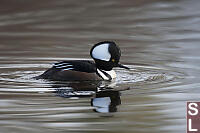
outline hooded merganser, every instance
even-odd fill
[[[39,76],[35,77],[37,79],[45,79],[61,81],[82,81],[103,80],[111,80],[116,78],[116,74],[114,70],[111,69],[114,67],[119,67],[127,69],[129,69],[129,68],[120,64],[119,62],[121,54],[120,48],[113,42],[111,41],[104,41],[96,44],[91,48],[90,53],[91,57],[94,59],[94,63],[93,61],[85,60],[70,60],[59,62],[54,64],[52,68],[49,69]]]

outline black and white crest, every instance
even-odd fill
[[[100,42],[94,45],[91,49],[90,54],[91,56],[94,60],[98,60],[107,61],[107,62],[115,60],[115,62],[119,62],[119,61],[121,54],[120,48],[113,42],[111,41],[103,41],[105,42]]]
[[[53,66],[53,68],[55,68],[59,70],[65,71],[70,70],[74,71],[87,72],[89,73],[96,72],[96,68],[94,62],[85,60],[71,60],[67,61],[64,61],[56,63]]]
[[[120,59],[121,53],[120,49],[119,48],[115,43],[116,42],[108,41],[103,41],[105,42],[100,42],[96,44],[91,48],[90,53],[91,56],[94,60],[96,64],[97,68],[108,71],[112,70],[113,67],[117,67]]]
[[[91,50],[91,56],[92,58],[104,61],[109,61],[111,58],[111,53],[109,51],[110,43],[108,42],[101,42],[103,43],[99,43],[94,46]]]

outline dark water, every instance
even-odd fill
[[[37,1],[31,0],[15,0],[9,1],[5,0],[1,0],[0,5],[0,120],[0,132],[5,133],[39,132],[40,133],[46,132],[50,133],[61,132],[98,132],[105,133],[110,132],[119,133],[123,132],[152,133],[183,133],[186,129],[186,101],[194,101],[199,100],[200,96],[200,80],[199,76],[200,72],[200,9],[199,11],[200,1],[196,0],[175,0],[171,1],[147,0],[139,0],[135,1],[127,0],[96,1],[82,0],[84,1],[62,0],[58,1],[50,0]],[[32,77],[38,75],[51,66],[56,61],[71,59],[89,59],[89,51],[92,45],[102,40],[114,40],[120,47],[122,51],[121,62],[129,66],[131,70],[116,69],[118,76],[116,80],[110,83],[104,82],[99,84],[108,89],[90,89],[98,84],[93,83],[58,83],[47,81],[30,79]],[[84,91],[80,89],[73,91],[72,88],[78,88],[82,87]]]

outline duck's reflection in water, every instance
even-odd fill
[[[103,113],[116,112],[117,110],[117,106],[121,104],[120,93],[119,91],[115,90],[114,86],[116,85],[112,84],[114,83],[101,81],[101,82],[96,83],[92,82],[73,82],[65,84],[61,83],[57,83],[52,86],[55,88],[57,88],[56,95],[61,97],[68,98],[73,98],[73,97],[77,98],[86,97],[90,97],[91,99],[91,106],[93,106],[95,112]]]
[[[97,92],[96,93],[95,97],[91,99],[91,104],[94,108],[95,107],[94,111],[102,113],[115,112],[117,111],[117,106],[121,104],[120,94],[119,91],[109,90],[106,90]]]

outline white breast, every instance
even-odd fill
[[[110,80],[110,78],[106,75],[110,75],[111,79],[115,79],[116,78],[116,74],[114,70],[109,71],[105,71],[103,70],[97,69],[98,74],[105,80]]]
[[[116,78],[116,74],[114,70],[110,70],[112,71],[103,71],[107,73],[111,76],[112,79]]]

